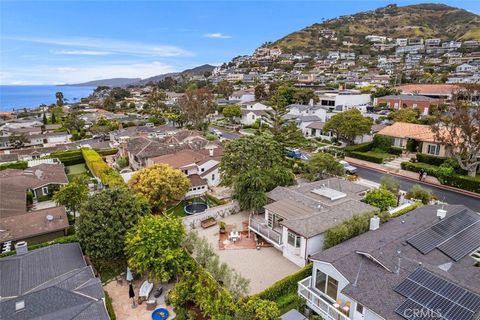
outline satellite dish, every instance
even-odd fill
[[[46,217],[47,221],[53,221],[54,218],[53,215],[47,215]]]

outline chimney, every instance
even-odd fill
[[[209,156],[212,157],[214,156],[214,150],[215,149],[211,148],[207,150],[209,150]]]
[[[370,225],[369,230],[373,231],[378,229],[380,224],[380,219],[377,215],[373,215],[375,216],[370,219]]]
[[[447,213],[447,211],[443,209],[437,209],[437,216],[440,220],[445,218]]]
[[[21,242],[17,242],[15,245],[16,254],[19,255],[27,254],[28,252],[27,242],[23,241],[19,241]]]

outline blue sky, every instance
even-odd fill
[[[167,72],[178,71],[205,63],[219,64],[241,54],[249,54],[265,41],[274,40],[325,18],[329,18],[377,8],[393,2],[376,0],[312,1],[90,1],[10,1],[0,0],[0,84],[48,84],[73,83],[115,77],[138,77],[143,78]],[[480,14],[479,0],[439,1],[453,6],[460,6],[475,13]],[[396,1],[398,5],[412,4],[420,1]]]

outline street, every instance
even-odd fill
[[[398,176],[390,175],[393,177],[400,183],[400,189],[407,191],[415,184],[419,184],[426,188],[430,189],[436,196],[440,201],[445,202],[449,204],[462,204],[476,211],[480,211],[480,198],[477,198],[448,190],[425,184],[419,181],[412,181]],[[379,183],[382,176],[389,174],[368,169],[358,167],[357,172],[358,176],[365,179]]]

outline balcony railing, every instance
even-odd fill
[[[254,217],[250,217],[249,220],[249,228],[253,231],[259,234],[268,239],[274,243],[280,245],[282,244],[282,238],[281,233],[278,232],[272,229],[267,226],[265,220],[255,219]]]
[[[349,318],[332,306],[327,297],[320,292],[312,290],[311,283],[311,276],[298,282],[298,294],[305,299],[306,299],[310,306],[326,320],[349,320]]]

